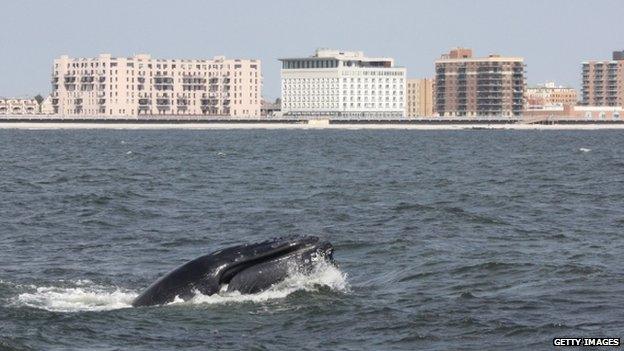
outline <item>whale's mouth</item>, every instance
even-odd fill
[[[228,265],[223,271],[219,279],[219,283],[221,286],[230,284],[233,278],[242,272],[256,267],[278,262],[289,257],[298,256],[299,259],[305,260],[308,255],[310,261],[322,259],[334,264],[333,257],[333,246],[328,242],[320,242],[319,237],[308,237],[300,239],[287,238],[283,239],[278,239],[272,244],[273,248],[266,251],[256,248],[251,255],[248,253],[240,253],[244,258],[234,264]]]
[[[301,245],[291,245],[269,253],[264,253],[245,261],[227,267],[222,274],[219,280],[220,285],[224,285],[229,284],[233,277],[242,271],[243,271],[256,265],[275,260],[279,259],[299,250],[301,247]]]

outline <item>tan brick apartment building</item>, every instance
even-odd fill
[[[406,116],[410,117],[421,116],[433,116],[433,79],[425,78],[423,79],[406,79],[407,87],[406,112]]]
[[[435,61],[436,72],[435,91],[435,110],[441,117],[450,116],[521,116],[524,107],[525,77],[525,67],[523,57],[502,57],[498,55],[492,55],[482,58],[476,58],[472,56],[472,49],[456,48]]]
[[[196,115],[219,116],[260,116],[262,79],[260,60],[228,59],[219,56],[209,60],[156,59],[144,54],[131,57],[113,57],[107,53],[94,58],[73,58],[62,56],[54,61],[52,80],[52,103],[55,114],[67,116],[129,116],[152,115]]]
[[[613,60],[609,61],[588,61],[582,63],[582,104],[592,106],[624,106],[624,51],[617,51],[613,53]]]

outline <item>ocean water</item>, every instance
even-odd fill
[[[552,337],[624,337],[624,134],[618,131],[437,131],[243,130],[221,131],[40,131],[0,131],[0,350],[296,350],[415,350],[552,349]],[[147,285],[181,263],[223,247],[290,234],[317,235],[334,243],[337,267],[326,266],[306,276],[294,276],[264,292],[250,296],[236,293],[202,296],[160,307],[130,308],[130,302]]]

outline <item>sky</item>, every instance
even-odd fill
[[[254,58],[262,60],[264,82],[263,95],[272,100],[280,95],[279,57],[308,57],[318,48],[364,51],[365,55],[393,57],[397,65],[407,67],[408,77],[432,77],[434,73],[434,60],[453,47],[471,47],[477,57],[493,53],[525,57],[528,85],[551,81],[579,89],[581,61],[592,59],[610,59],[613,50],[624,50],[624,0],[355,0],[116,0],[0,0],[0,97],[24,97],[50,94],[51,69],[54,58],[64,54],[75,57],[90,57],[109,52],[115,56],[131,56],[138,53],[147,53],[160,58],[210,58],[219,55],[235,58]]]

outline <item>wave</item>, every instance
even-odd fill
[[[94,284],[89,281],[79,281],[74,283],[69,287],[57,287],[53,286],[39,287],[33,287],[34,291],[26,292],[17,296],[17,303],[26,306],[56,312],[104,311],[131,307],[131,303],[138,294],[136,292],[114,286],[110,287]]]
[[[15,300],[15,304],[55,312],[69,312],[102,311],[130,308],[133,300],[138,296],[138,292],[114,286],[105,286],[96,284],[88,280],[82,280],[59,286],[47,286],[43,287],[31,286],[27,287],[30,291],[19,294]],[[281,282],[264,291],[254,294],[242,294],[238,292],[225,292],[225,288],[219,293],[209,296],[199,293],[190,300],[184,301],[178,297],[168,305],[216,304],[237,303],[248,302],[259,303],[275,299],[282,299],[297,291],[319,291],[323,288],[341,292],[348,292],[350,288],[347,279],[347,275],[334,265],[321,263],[311,273],[294,273]]]

